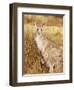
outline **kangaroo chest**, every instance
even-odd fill
[[[38,36],[36,37],[35,38],[35,39],[37,46],[39,49],[39,50],[43,51],[41,50],[44,49],[47,43],[42,36]]]
[[[41,50],[43,46],[43,42],[41,38],[40,37],[36,37],[35,40],[38,48]]]

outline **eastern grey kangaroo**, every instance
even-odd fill
[[[36,31],[35,40],[35,41],[37,45],[37,47],[41,53],[41,54],[43,57],[43,59],[41,60],[42,64],[44,64],[44,62],[49,69],[50,74],[51,73],[55,72],[53,70],[54,65],[60,61],[61,59],[61,49],[56,47],[56,44],[52,41],[47,39],[43,34],[43,25],[41,24],[35,24]]]

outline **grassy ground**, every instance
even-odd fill
[[[33,74],[44,73],[48,73],[49,70],[48,67],[46,67],[45,63],[43,66],[41,63],[41,56],[38,49],[34,39],[36,33],[36,29],[33,25],[29,24],[23,24],[25,25],[24,28],[25,26],[24,31],[24,57],[25,55],[24,64],[24,73],[27,74]],[[46,38],[53,40],[57,45],[57,47],[60,47],[60,45],[63,49],[63,28],[62,27],[54,26],[46,26],[43,28],[43,32]],[[60,64],[55,66],[54,71],[55,72],[62,72],[63,70],[63,59],[62,59],[62,63],[60,63]],[[62,58],[64,57],[60,57]],[[62,51],[63,53],[63,50]]]

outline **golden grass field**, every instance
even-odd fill
[[[39,20],[41,21],[45,21],[45,23],[46,23],[43,28],[43,33],[45,37],[49,39],[54,41],[56,43],[57,47],[60,47],[61,45],[62,49],[62,55],[63,53],[63,28],[62,19],[64,18],[60,17],[49,16],[49,20],[46,16],[46,18],[43,19],[43,16],[42,16],[38,19],[36,15],[36,17],[31,16],[33,15],[28,16],[30,15],[26,16],[24,16],[25,21],[24,22],[24,56],[25,56],[24,60],[24,64],[23,69],[24,67],[24,72],[22,73],[27,74],[37,74],[48,73],[49,70],[48,67],[47,68],[45,64],[41,64],[41,58],[42,58],[37,47],[35,40],[34,40],[36,32],[36,28],[35,27],[32,23],[32,20],[31,19],[34,18],[33,20],[34,20],[33,22]],[[61,63],[54,68],[54,73],[58,73],[61,72],[59,73],[63,72],[63,54],[62,56],[62,63]],[[50,22],[52,23],[48,24],[48,20],[52,21]],[[57,19],[57,20],[54,19],[58,18]],[[45,20],[44,19],[46,19],[46,22]],[[57,23],[55,22],[58,21]]]

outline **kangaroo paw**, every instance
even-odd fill
[[[41,63],[44,64],[44,60],[42,59],[41,58]]]

